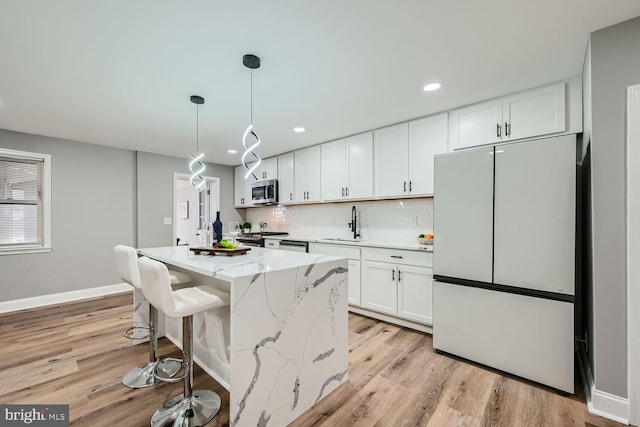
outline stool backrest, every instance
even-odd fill
[[[171,280],[168,269],[163,263],[151,259],[147,257],[140,257],[138,261],[142,291],[146,299],[159,310],[172,317],[180,317],[175,315],[175,307],[172,288],[171,287]]]
[[[122,280],[137,288],[141,288],[140,277],[137,260],[137,253],[135,249],[131,247],[123,245],[118,245],[114,247],[117,269],[120,277]]]

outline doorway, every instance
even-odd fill
[[[220,178],[204,176],[206,182],[202,191],[197,190],[190,185],[188,174],[174,173],[174,200],[173,245],[195,246],[210,245],[212,236],[212,224],[216,217],[216,212],[220,210]]]

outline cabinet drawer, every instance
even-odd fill
[[[264,242],[265,248],[278,249],[279,249],[279,245],[280,241],[276,239],[265,239]]]
[[[360,260],[361,258],[360,248],[341,245],[335,245],[319,243],[309,243],[309,253],[313,253],[326,255],[339,256],[354,260]]]
[[[426,267],[432,267],[433,263],[433,254],[429,252],[389,249],[374,248],[363,248],[363,259],[384,262],[390,262],[398,264],[412,265]]]

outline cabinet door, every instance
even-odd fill
[[[316,202],[321,200],[321,167],[320,146],[313,146],[306,149],[307,151],[307,159],[306,168],[303,172],[307,174],[307,202]]]
[[[308,154],[306,149],[294,151],[294,202],[306,202],[307,180],[307,175],[305,172],[307,165],[307,160]]]
[[[368,261],[362,262],[362,306],[369,309],[388,314],[397,315],[397,275],[394,263],[392,264]]]
[[[250,176],[248,180],[244,178],[245,172],[246,174],[246,170],[243,165],[235,167],[234,173],[234,203],[236,207],[245,207],[252,206],[251,195],[251,183],[255,180]]]
[[[346,197],[345,193],[346,189],[346,171],[347,167],[346,160],[346,156],[345,139],[335,141],[326,143],[321,145],[321,199],[327,201],[338,200],[342,200]]]
[[[504,131],[502,120],[502,99],[496,99],[451,111],[449,117],[449,149],[453,150],[498,142],[501,140]]]
[[[563,132],[566,130],[565,106],[565,82],[517,94],[503,98],[503,121],[509,125],[505,130],[503,140],[517,139]]]
[[[448,117],[447,113],[441,114],[409,122],[409,149],[408,153],[409,167],[409,193],[412,195],[433,195],[434,166],[434,156],[437,154],[446,153],[448,141]]]
[[[432,324],[432,282],[433,278],[431,269],[419,267],[398,265],[398,316],[419,322],[428,324]]]
[[[362,134],[350,137],[346,139],[346,144],[348,163],[347,170],[346,199],[360,199],[373,197],[373,132],[368,132]]]
[[[575,177],[576,141],[575,134],[496,147],[495,174],[494,283],[551,292],[574,295],[575,241]]]
[[[360,268],[361,262],[356,260],[351,260],[351,258],[348,262],[348,303],[352,305],[361,305],[361,291]]]
[[[294,202],[294,153],[288,153],[278,157],[278,171],[279,199],[279,203],[286,204]]]
[[[262,166],[260,175],[257,177],[260,179],[278,179],[278,157],[273,157],[263,160],[261,167]]]
[[[374,132],[374,195],[378,197],[400,196],[408,194],[408,123],[403,123],[398,125],[392,126],[378,130]]]

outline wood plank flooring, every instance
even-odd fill
[[[291,424],[296,427],[327,426],[592,426],[605,427],[622,425],[588,413],[582,391],[582,384],[576,382],[576,396],[562,396],[548,388],[450,356],[437,354],[433,349],[431,336],[357,315],[351,314],[349,320],[349,380]],[[132,346],[121,334],[132,323],[132,293],[112,296],[0,315],[0,403],[44,404],[65,403],[70,405],[71,424],[75,426],[148,426],[151,415],[168,398],[182,392],[182,384],[165,384],[152,388],[132,390],[121,385],[123,375],[135,365],[145,363],[149,354],[147,345]],[[222,410],[208,426],[229,426],[229,394],[201,369],[195,368],[195,387],[215,390],[222,398]],[[160,354],[180,357],[179,350],[168,340],[160,339]]]

